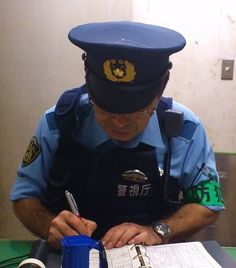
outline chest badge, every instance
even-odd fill
[[[122,175],[122,177],[124,180],[138,183],[142,183],[147,182],[148,179],[146,175],[141,171],[137,169],[133,169],[135,170],[129,170],[125,171]]]

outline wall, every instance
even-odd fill
[[[12,212],[10,203],[8,199],[10,189],[14,179],[17,166],[21,161],[26,148],[33,133],[39,118],[45,109],[53,105],[61,93],[66,89],[76,87],[84,82],[84,75],[81,57],[81,51],[69,42],[67,35],[70,29],[82,23],[109,20],[131,20],[131,0],[120,0],[118,4],[115,0],[88,0],[84,1],[72,0],[0,0],[0,31],[1,35],[0,50],[0,90],[1,94],[0,107],[0,118],[1,122],[0,135],[0,205],[1,209],[0,218],[0,238],[21,238],[25,239],[31,237],[18,222]]]
[[[235,137],[236,123],[236,107],[235,103],[236,95],[236,66],[234,69],[234,81],[225,81],[221,80],[221,63],[222,59],[236,59],[236,17],[235,0],[201,0],[197,1],[189,0],[181,0],[177,1],[171,0],[133,0],[133,19],[173,28],[182,33],[187,38],[187,44],[184,50],[171,58],[174,66],[171,73],[171,79],[165,94],[172,96],[188,106],[196,113],[200,116],[206,128],[210,140],[215,151],[232,152],[236,152],[236,141]]]
[[[180,31],[186,36],[187,46],[182,52],[172,57],[174,67],[171,73],[171,79],[165,95],[171,95],[188,106],[202,118],[215,151],[236,151],[236,142],[234,135],[236,128],[235,84],[236,75],[233,81],[220,81],[221,58],[235,59],[236,49],[236,15],[232,0],[206,0],[192,1],[182,0],[178,1],[172,0],[122,0],[118,1],[110,0],[88,0],[84,1],[70,0],[65,1],[61,0],[0,0],[0,31],[1,35],[0,50],[0,118],[1,122],[0,137],[0,202],[1,206],[0,223],[0,238],[17,238],[25,239],[32,238],[16,219],[12,212],[10,203],[8,199],[9,192],[14,179],[17,166],[21,161],[23,154],[36,125],[38,119],[45,109],[54,104],[59,95],[67,88],[72,88],[84,82],[83,67],[80,57],[82,52],[67,40],[67,34],[70,29],[80,23],[111,20],[133,20],[160,24]]]

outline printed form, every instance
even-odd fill
[[[206,250],[203,245],[199,242],[185,242],[187,243],[165,244],[167,245],[154,246],[146,247],[147,253],[150,259],[151,265],[152,267],[173,268],[200,268],[198,267],[205,268],[218,268],[222,267],[215,260]]]
[[[139,245],[141,255],[146,265],[141,267],[154,268],[211,268],[222,268],[207,251],[204,247],[200,242],[187,242],[183,243],[178,243],[162,245],[152,246],[147,246]],[[140,262],[135,249],[134,251],[134,245],[128,245],[121,248],[116,248],[106,251],[108,264],[108,268],[136,268],[140,267]],[[90,250],[90,268],[99,268],[99,254],[97,250]]]

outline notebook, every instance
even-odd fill
[[[182,268],[180,267],[189,268],[218,268],[222,267],[207,251],[203,245],[199,242],[186,242],[184,243],[180,243],[161,245],[154,246],[132,245],[127,245],[121,248],[114,248],[106,251],[106,256],[108,264],[108,268],[153,268],[157,267],[166,268]],[[90,268],[99,268],[99,254],[97,250],[93,249],[90,252]]]
[[[143,268],[147,267],[151,268],[190,268],[210,268],[215,267],[232,268],[236,268],[236,263],[224,250],[216,241],[212,240],[210,241],[192,242],[188,242],[154,246],[144,246],[140,245],[136,246],[125,246],[121,248],[112,249],[106,251],[108,262],[108,268],[121,268],[138,267]],[[48,268],[60,268],[61,266],[62,257],[60,251],[51,250],[47,257],[45,265]],[[99,267],[99,254],[97,250],[91,249],[90,252],[90,267],[95,268]],[[145,265],[141,266],[141,261],[143,261]],[[78,266],[74,266],[78,268]]]

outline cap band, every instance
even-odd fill
[[[126,113],[130,113],[138,111],[148,106],[151,102],[157,95],[162,93],[163,82],[169,73],[169,70],[166,71],[162,77],[155,81],[144,85],[136,86],[132,86],[116,83],[112,83],[106,82],[100,79],[87,69],[86,72],[86,79],[88,91],[92,100],[100,107],[108,112],[122,114]],[[141,98],[142,102],[139,102]]]

